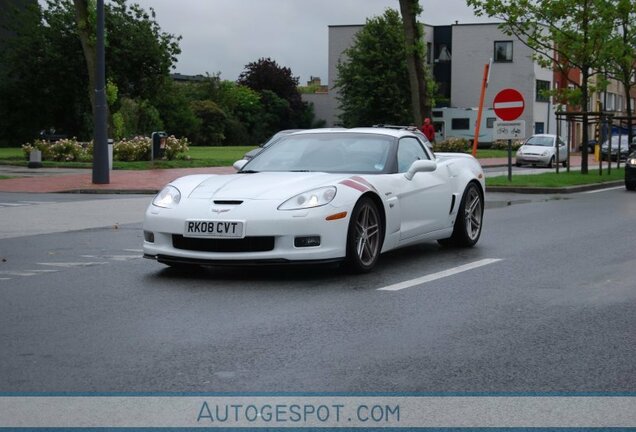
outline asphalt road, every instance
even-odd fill
[[[490,194],[482,237],[477,247],[469,250],[442,249],[434,242],[384,255],[376,272],[355,277],[333,267],[231,269],[217,268],[186,275],[141,258],[140,220],[119,223],[150,200],[142,197],[1,194],[0,202],[17,205],[0,206],[0,221],[8,233],[0,242],[0,392],[138,392],[142,391],[253,392],[632,392],[636,389],[636,291],[634,280],[636,225],[636,195],[619,189],[561,197]],[[392,292],[381,288],[489,259],[498,261]],[[66,208],[81,225],[69,231],[52,220],[56,233],[32,235],[48,228],[42,219],[55,205],[60,216]],[[21,206],[36,218],[11,234]],[[97,220],[86,228],[84,219]]]

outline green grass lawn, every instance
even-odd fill
[[[242,158],[244,154],[255,147],[249,146],[200,147],[192,146],[188,154],[191,160],[153,161],[125,162],[117,161],[113,163],[115,169],[141,170],[163,168],[188,168],[199,167],[230,166],[236,161]],[[0,148],[0,165],[7,165],[26,166],[27,162],[23,152],[21,148]],[[92,162],[66,162],[44,161],[43,166],[48,167],[83,168],[92,168]]]
[[[480,149],[479,150],[478,148],[476,157],[479,159],[498,158],[507,158],[508,153],[507,150]],[[516,152],[514,150],[513,152],[513,159]],[[467,153],[471,154],[471,152]]]
[[[610,176],[605,167],[603,173],[600,177],[597,169],[590,169],[588,174],[584,175],[577,171],[566,172],[562,170],[559,174],[551,173],[516,175],[513,174],[512,181],[508,181],[507,176],[499,176],[486,178],[486,186],[506,186],[529,187],[564,187],[600,183],[624,179],[624,169],[612,168]]]

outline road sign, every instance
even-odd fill
[[[514,121],[494,121],[494,134],[493,136],[495,140],[510,139],[521,139],[525,138],[525,120],[518,120]]]
[[[502,120],[507,121],[511,121],[515,120],[521,116],[525,107],[525,101],[522,94],[517,90],[508,88],[500,91],[495,97],[493,103],[493,107],[496,115]]]

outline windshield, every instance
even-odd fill
[[[530,138],[529,138],[525,145],[553,147],[554,143],[554,139],[553,137],[543,136],[534,136]]]
[[[313,133],[309,134],[297,134],[284,137],[274,143],[243,167],[243,172],[281,171],[314,171],[338,173],[382,173],[387,166],[390,151],[395,141],[393,137],[376,134],[330,133]]]

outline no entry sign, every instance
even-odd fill
[[[517,90],[508,88],[500,91],[495,97],[493,104],[493,106],[496,116],[505,121],[510,121],[515,120],[521,116],[525,107],[525,102],[522,94]]]

